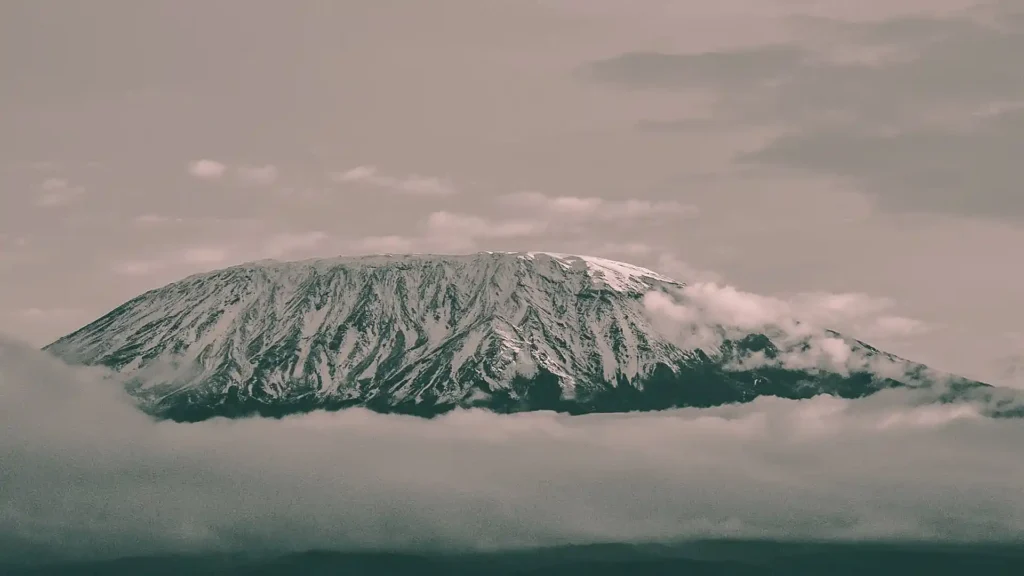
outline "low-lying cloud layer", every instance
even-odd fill
[[[0,342],[0,455],[0,560],[45,551],[73,556],[119,555],[216,549],[279,551],[309,549],[495,548],[609,541],[649,541],[721,536],[791,538],[860,539],[889,538],[995,540],[1024,538],[1024,461],[1017,456],[1024,441],[1024,421],[981,417],[979,407],[963,404],[914,406],[896,392],[854,402],[825,397],[799,402],[767,398],[742,406],[641,414],[570,417],[545,412],[506,416],[474,411],[457,412],[435,420],[379,415],[359,410],[312,414],[280,420],[215,420],[197,424],[157,423],[137,411],[119,388],[96,372],[74,370],[19,343]]]

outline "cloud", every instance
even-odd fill
[[[256,165],[242,164],[235,166],[229,166],[223,162],[207,159],[202,159],[189,163],[188,168],[189,173],[197,179],[209,181],[220,181],[230,174],[234,181],[244,186],[259,187],[272,185],[278,180],[280,173],[278,168],[272,164]]]
[[[415,243],[433,250],[450,251],[467,251],[475,249],[481,240],[505,240],[535,236],[548,230],[548,223],[542,220],[532,219],[490,219],[479,216],[445,211],[437,211],[430,214],[425,221],[423,234]]]
[[[500,202],[508,206],[530,209],[540,217],[550,218],[573,217],[585,219],[620,220],[666,216],[679,216],[688,217],[696,215],[698,211],[696,207],[673,201],[652,201],[636,199],[622,200],[608,200],[595,197],[549,196],[539,192],[525,191],[506,195],[500,198]]]
[[[866,338],[878,337],[911,336],[928,331],[931,327],[923,321],[892,314],[892,310],[896,304],[892,299],[875,297],[862,293],[838,293],[806,292],[794,295],[788,301],[792,314],[818,326],[834,326],[856,331]]]
[[[821,396],[804,402],[762,398],[753,403],[713,409],[573,417],[543,412],[507,416],[466,410],[432,420],[374,414],[361,409],[277,419],[214,420],[196,424],[156,423],[135,409],[118,384],[94,370],[72,370],[43,354],[7,340],[0,342],[0,418],[6,431],[0,438],[5,463],[0,495],[0,562],[26,554],[58,557],[113,556],[217,550],[273,552],[314,549],[475,549],[615,541],[656,541],[712,537],[832,539],[1018,540],[1024,536],[1024,496],[1019,485],[1024,463],[1016,456],[1024,440],[1024,421],[987,419],[971,404],[914,405],[907,393],[888,392],[857,402]]]
[[[963,104],[972,108],[998,101],[1017,101],[1024,85],[1008,56],[1021,51],[1023,23],[1008,17],[1005,11],[989,18],[997,23],[986,22],[977,11],[968,10],[947,14],[922,14],[858,21],[802,16],[795,19],[794,34],[788,44],[770,44],[699,53],[628,53],[587,64],[591,79],[629,88],[646,87],[672,91],[687,90],[713,91],[719,97],[718,115],[732,121],[738,117],[771,122],[820,120],[840,112],[847,120],[842,126],[852,129],[914,123],[934,110]],[[753,92],[737,91],[740,85]]]
[[[41,193],[37,200],[39,206],[48,208],[64,206],[68,204],[85,193],[84,187],[70,184],[68,180],[61,178],[48,178],[40,184]]]
[[[333,181],[339,183],[358,183],[415,195],[428,196],[449,196],[457,193],[456,189],[449,181],[437,178],[412,174],[402,178],[388,175],[379,172],[375,166],[359,166],[344,172],[329,175]]]
[[[188,170],[191,175],[198,179],[211,181],[220,179],[226,174],[227,166],[220,162],[214,160],[204,159],[191,162],[188,166]]]
[[[697,212],[694,207],[672,201],[655,202],[635,199],[618,201],[589,197],[547,196],[537,192],[522,192],[501,196],[498,201],[499,207],[519,209],[520,214],[511,217],[499,218],[443,210],[430,213],[418,226],[418,234],[372,236],[349,243],[349,250],[357,252],[401,252],[418,251],[463,252],[478,249],[483,241],[500,241],[536,237],[549,232],[558,231],[567,218],[577,222],[627,220],[668,216],[690,217]],[[606,243],[597,249],[601,253],[639,255],[649,253],[653,248],[638,242]],[[371,172],[359,172],[351,178],[362,178]]]
[[[733,89],[750,89],[760,84],[782,76],[807,59],[807,53],[798,47],[786,45],[774,45],[725,51],[691,53],[630,52],[588,64],[582,71],[583,76],[591,80],[642,89],[668,89],[703,88],[710,82]]]
[[[360,239],[352,243],[352,249],[358,253],[378,253],[382,254],[393,253],[407,253],[411,252],[415,249],[416,243],[415,239],[398,235],[384,235],[382,236],[372,236]]]
[[[236,177],[243,185],[258,186],[267,186],[276,182],[279,176],[279,172],[276,166],[268,164],[267,165],[257,166],[243,165],[235,168]]]
[[[332,179],[338,182],[360,182],[373,181],[373,179],[378,177],[376,168],[371,166],[359,166],[342,173],[337,173],[332,175]]]
[[[569,196],[548,196],[538,192],[519,192],[503,196],[500,201],[506,205],[535,210],[541,217],[575,217],[611,220],[620,219],[643,218],[658,216],[694,216],[697,212],[696,207],[674,201],[654,201],[633,199],[627,200],[606,200],[601,198]]]
[[[903,338],[919,334],[929,328],[924,322],[891,314],[895,302],[862,294],[799,293],[787,299],[758,295],[712,281],[700,281],[685,286],[676,293],[651,291],[644,298],[645,309],[654,325],[683,348],[717,352],[726,340],[739,340],[750,334],[766,334],[779,349],[779,354],[773,358],[762,352],[751,353],[738,360],[735,367],[741,369],[772,365],[799,370],[821,370],[845,374],[857,371],[868,371],[884,377],[899,377],[917,368],[907,362],[874,352],[851,339],[871,340]]]
[[[744,156],[742,160],[755,163],[783,165],[841,176],[857,183],[860,189],[873,193],[884,207],[901,211],[922,211],[1019,219],[1024,218],[1024,194],[1020,194],[1020,183],[1024,178],[1024,170],[1016,157],[1017,146],[1024,138],[1024,110],[1009,109],[1001,113],[981,117],[970,131],[938,127],[925,128],[889,135],[878,135],[838,131],[812,131],[792,134],[776,140],[761,150]]]
[[[469,238],[513,238],[533,235],[543,231],[546,227],[546,223],[530,220],[490,220],[479,216],[443,211],[438,211],[430,214],[426,222],[427,235],[444,237],[455,236]]]
[[[111,270],[117,274],[128,276],[145,276],[170,270],[203,268],[203,269],[224,264],[232,258],[233,254],[229,246],[196,246],[188,248],[173,250],[151,258],[122,261],[112,263]]]
[[[465,252],[477,249],[480,241],[496,241],[525,238],[538,235],[548,230],[549,224],[546,220],[532,219],[492,219],[470,214],[445,211],[434,211],[418,224],[418,234],[410,235],[384,235],[362,238],[349,243],[348,250],[360,253],[446,252]]]
[[[586,78],[611,86],[678,92],[681,98],[691,92],[714,94],[717,98],[707,119],[681,121],[641,121],[637,126],[640,131],[693,130],[695,121],[725,128],[736,123],[779,126],[780,136],[737,158],[741,163],[792,168],[842,178],[877,199],[880,209],[903,213],[927,212],[1018,220],[1024,219],[1024,196],[1017,191],[1023,175],[1015,154],[1024,135],[1024,111],[1019,108],[1024,81],[1015,61],[1024,50],[1024,19],[1015,3],[1006,2],[928,13],[921,10],[861,18],[826,11],[817,17],[800,16],[791,21],[792,38],[787,44],[767,44],[706,53],[627,53],[588,64]]]

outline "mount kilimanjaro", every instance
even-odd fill
[[[725,327],[712,327],[722,338],[702,347],[687,346],[661,327],[645,302],[652,294],[677,295],[684,285],[645,268],[593,257],[540,253],[482,253],[471,255],[384,255],[289,262],[261,261],[196,275],[138,296],[95,321],[47,346],[46,350],[71,363],[107,367],[124,379],[126,388],[144,410],[158,417],[191,422],[218,416],[280,415],[315,410],[363,406],[377,411],[432,416],[459,407],[480,407],[502,412],[550,409],[575,413],[634,411],[743,402],[764,395],[802,399],[823,393],[859,398],[889,387],[927,386],[934,372],[833,332],[825,334],[862,358],[899,366],[899,370],[832,370],[790,365],[777,360],[810,347],[807,339],[790,340],[770,331],[740,334]],[[984,386],[958,378],[960,386]]]

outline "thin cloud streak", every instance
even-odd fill
[[[594,197],[560,196],[549,196],[533,190],[505,195],[499,199],[499,203],[506,206],[530,210],[543,217],[571,217],[585,219],[610,220],[624,220],[663,217],[692,217],[699,214],[699,210],[694,206],[674,201],[651,201],[638,199],[618,200],[610,200]]]
[[[202,159],[191,162],[188,166],[188,172],[194,177],[201,180],[213,181],[221,179],[225,174],[227,170],[227,166],[220,162],[208,159]]]
[[[441,178],[413,174],[403,177],[397,177],[381,173],[375,166],[359,166],[343,172],[330,174],[330,179],[336,183],[343,184],[362,184],[391,190],[416,196],[448,196],[456,194],[457,190],[451,182]]]

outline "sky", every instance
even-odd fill
[[[262,1],[99,0],[81,5],[52,0],[0,2],[0,144],[0,332],[41,347],[140,293],[194,273],[261,258],[289,259],[375,252],[471,252],[479,250],[545,250],[623,259],[690,282],[709,280],[773,298],[894,353],[986,382],[1024,386],[1024,271],[1015,254],[1024,246],[1024,170],[1016,152],[1024,147],[1024,79],[1017,62],[1024,51],[1024,9],[1019,2],[967,0],[828,0],[612,1],[608,0]]]

